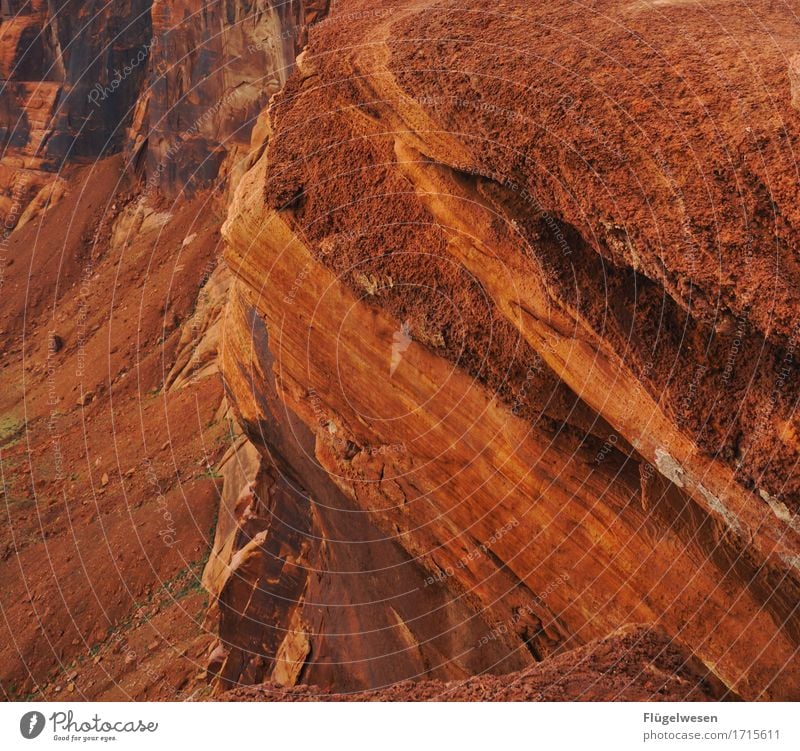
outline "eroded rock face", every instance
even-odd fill
[[[256,444],[273,445],[256,428],[272,422],[263,401],[273,377],[279,402],[314,433],[313,459],[352,504],[424,566],[438,587],[465,599],[491,630],[503,626],[510,647],[526,644],[534,660],[598,639],[629,622],[656,623],[687,644],[729,688],[746,698],[798,698],[799,488],[797,475],[798,311],[796,179],[792,155],[800,135],[786,60],[798,51],[796,28],[768,3],[759,3],[764,39],[731,6],[715,5],[723,25],[702,24],[703,9],[690,3],[653,8],[613,1],[575,16],[569,6],[508,3],[488,14],[482,3],[407,1],[378,12],[370,2],[351,2],[312,32],[310,49],[272,108],[269,141],[235,193],[224,231],[237,288],[267,326],[272,365],[245,371],[224,359],[226,382]],[[253,326],[231,317],[226,335],[240,343],[252,340]],[[502,50],[486,49],[486,37],[507,40]],[[675,35],[676,22],[693,33]]]
[[[319,21],[327,13],[328,0],[292,0],[285,2],[270,0],[243,0],[203,3],[200,11],[196,0],[154,0],[152,7],[154,46],[147,89],[137,103],[134,152],[138,153],[146,146],[147,171],[153,184],[168,193],[217,183],[247,151],[254,122],[273,94],[280,90],[293,68],[295,58],[304,45],[309,26]]]
[[[2,138],[5,162],[10,148],[25,158],[52,168],[65,159],[97,156],[118,150],[126,140],[125,127],[146,75],[150,43],[150,0],[126,0],[110,3],[99,0],[63,0],[57,2],[10,0],[3,3],[2,12],[0,63],[4,84],[2,94]]]
[[[459,679],[483,672],[505,672],[529,665],[534,658],[512,632],[494,633],[475,609],[470,594],[454,598],[392,533],[387,535],[315,460],[315,434],[279,397],[266,329],[245,296],[237,290],[230,298],[225,321],[236,321],[226,329],[221,359],[229,384],[251,383],[237,403],[242,422],[263,456],[243,437],[223,466],[225,484],[214,546],[204,577],[205,586],[215,599],[214,617],[218,611],[220,644],[208,666],[220,689],[269,681],[289,687],[301,682],[354,692],[405,680],[425,678]]]
[[[0,180],[6,212],[19,216],[47,181],[46,175],[71,161],[93,159],[125,149],[132,167],[144,175],[146,190],[174,196],[181,191],[223,184],[247,150],[255,119],[292,70],[295,57],[304,45],[309,27],[325,17],[329,0],[245,0],[212,2],[133,0],[110,3],[98,0],[63,0],[59,2],[3,2],[0,30],[0,73],[4,80],[0,100],[0,143],[4,149]]]
[[[60,199],[65,187],[51,175],[69,162],[91,159],[120,150],[126,142],[131,113],[146,76],[150,42],[150,0],[124,0],[112,3],[99,0],[62,0],[58,2],[9,0],[2,3],[0,19],[0,140],[0,202],[6,233]]]
[[[451,682],[432,681],[402,682],[388,688],[359,693],[325,692],[314,686],[286,687],[274,684],[231,691],[223,698],[240,701],[575,701],[715,701],[732,698],[726,688],[709,673],[706,667],[660,629],[630,626],[619,630],[606,637],[518,672],[504,676],[484,675]]]
[[[24,400],[38,458],[28,460],[34,491],[48,511],[17,503],[3,548],[3,583],[12,598],[2,684],[51,698],[62,690],[56,668],[100,651],[75,674],[84,698],[196,696],[202,666],[217,690],[267,683],[234,698],[263,698],[276,688],[300,699],[354,691],[357,698],[800,698],[797,658],[800,550],[796,347],[800,288],[797,264],[798,30],[783,8],[756,1],[759,29],[727,3],[712,3],[717,23],[708,24],[706,4],[604,1],[579,10],[566,3],[400,0],[385,7],[365,0],[4,1],[0,31],[0,206],[5,225],[0,262],[18,261],[1,279],[10,357],[4,403],[10,415]],[[73,527],[94,571],[124,562],[68,629],[63,626],[84,602],[87,580],[73,562]],[[98,535],[92,507],[111,517],[126,504],[149,535],[144,547],[121,520],[104,529],[113,557],[91,545]],[[65,476],[50,467],[51,397],[67,405]],[[46,370],[53,356],[67,363],[108,362],[108,377],[90,367],[91,382],[61,379],[53,396]],[[96,419],[82,490],[99,481],[103,504],[75,494],[85,410]],[[18,464],[8,475],[15,499],[29,493],[16,421],[1,436]],[[202,611],[199,569],[212,602],[202,625],[165,607],[174,593]],[[163,605],[159,626],[189,656],[184,665],[153,643],[148,628]],[[161,390],[173,418],[142,398],[126,375],[134,360],[145,390]],[[27,320],[37,321],[32,380],[20,376]],[[217,263],[216,218],[233,189],[224,230],[227,266]],[[124,447],[124,467],[102,463],[112,426]],[[63,267],[38,263],[36,237],[47,251],[63,245]],[[119,152],[93,169],[58,171],[63,163]],[[93,290],[93,327],[84,353],[84,286]],[[129,406],[105,423],[112,386]],[[101,325],[117,297],[124,302],[111,336]],[[58,547],[57,570],[47,572],[39,544]],[[219,500],[219,514],[207,563],[204,533]],[[152,657],[134,666],[118,648],[123,643]],[[178,421],[173,444],[149,443]],[[31,296],[26,291],[34,259],[42,268]],[[150,572],[135,565],[143,553],[160,564]],[[79,513],[58,511],[67,490]],[[62,591],[64,608],[39,607]],[[150,592],[171,581],[164,602]],[[514,674],[513,682],[473,675]]]

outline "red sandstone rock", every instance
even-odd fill
[[[700,23],[706,9],[691,4],[646,8],[615,1],[578,15],[569,4],[540,6],[515,3],[488,15],[480,4],[408,1],[377,17],[371,2],[356,3],[318,29],[302,62],[271,110],[271,135],[260,160],[238,187],[225,224],[228,262],[267,327],[284,402],[316,432],[315,457],[349,496],[453,590],[470,592],[491,622],[511,622],[518,607],[504,598],[516,591],[532,615],[512,631],[538,658],[605,635],[630,619],[656,622],[686,642],[729,686],[749,699],[798,696],[797,636],[798,550],[795,406],[799,393],[793,354],[800,286],[791,249],[797,244],[793,146],[798,137],[785,56],[794,52],[789,18],[768,4],[759,5],[765,36],[787,40],[782,48],[764,42],[734,5],[715,7],[723,27]],[[253,382],[243,383],[233,366],[224,372],[244,416],[253,411]],[[755,88],[734,44],[758,58],[764,81]],[[406,326],[413,342],[392,367],[394,334]],[[494,586],[493,574],[503,571],[521,587]],[[491,539],[491,556],[463,557]],[[486,38],[505,40],[502,52],[488,53]],[[407,447],[400,455],[372,450],[397,444]],[[735,91],[743,108],[729,106]]]
[[[241,688],[223,695],[224,699],[238,701],[582,701],[713,701],[737,699],[706,668],[691,657],[661,632],[643,627],[626,627],[602,639],[515,673],[504,676],[483,675],[445,683],[439,681],[405,682],[363,693],[328,693],[307,685],[287,689],[273,684],[250,688]]]
[[[5,634],[0,641],[0,682],[7,698],[52,697],[66,686],[71,698],[601,700],[798,699],[800,508],[797,341],[800,286],[797,263],[798,29],[793,3],[635,3],[607,0],[593,4],[408,0],[380,6],[372,0],[301,2],[150,2],[70,3],[4,2],[0,27],[0,208],[5,220],[0,272],[0,403],[4,501],[9,517],[0,545]]]

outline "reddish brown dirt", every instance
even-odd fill
[[[171,364],[180,326],[192,312],[199,287],[217,255],[219,214],[205,196],[171,210],[175,214],[161,233],[138,237],[123,251],[111,249],[108,225],[134,197],[135,189],[121,173],[120,157],[69,172],[70,193],[58,206],[11,237],[0,310],[4,324],[0,400],[3,421],[0,449],[2,528],[0,535],[0,589],[3,593],[0,626],[0,680],[5,698],[182,698],[204,664],[201,655],[211,641],[203,626],[206,602],[199,581],[210,544],[218,503],[218,481],[208,470],[226,446],[226,426],[214,421],[223,393],[218,378],[208,378],[172,394],[159,389]],[[51,331],[59,337],[59,351],[50,351]],[[95,397],[81,406],[80,396],[89,392]],[[193,233],[197,237],[183,248],[183,239]]]
[[[362,295],[364,274],[381,281],[382,293],[371,300],[411,323],[414,339],[430,343],[512,404],[535,358],[501,320],[478,283],[451,265],[444,236],[396,168],[395,139],[406,137],[398,102],[382,100],[368,78],[385,65],[410,101],[431,119],[414,124],[429,151],[422,156],[451,170],[499,208],[502,220],[516,223],[521,253],[532,252],[557,297],[575,307],[638,371],[644,386],[708,455],[723,458],[748,488],[763,488],[796,511],[800,506],[797,404],[800,373],[795,354],[800,321],[800,272],[795,253],[800,223],[796,192],[800,129],[790,87],[788,58],[799,51],[796,3],[640,3],[606,0],[591,5],[504,2],[487,9],[481,2],[407,0],[377,18],[371,1],[354,2],[342,13],[346,44],[335,16],[312,33],[308,57],[316,75],[290,81],[275,109],[270,172],[265,191],[269,208],[288,208],[324,263]],[[528,411],[583,424],[592,418],[545,368],[532,381],[536,398]],[[436,153],[438,132],[456,137],[464,154]],[[571,253],[561,253],[562,237]]]
[[[230,700],[261,701],[602,701],[711,701],[735,699],[702,665],[687,656],[685,652],[662,633],[642,627],[629,629],[507,676],[477,676],[465,680],[445,683],[438,681],[404,682],[379,690],[354,694],[335,694],[323,692],[313,687],[299,686],[289,689],[268,685],[231,691],[224,697]]]

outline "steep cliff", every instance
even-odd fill
[[[604,2],[594,6],[462,3],[407,1],[379,11],[369,2],[350,2],[314,31],[299,68],[271,108],[271,132],[259,161],[239,185],[223,229],[237,290],[268,330],[271,369],[244,371],[224,357],[224,374],[253,440],[273,449],[266,426],[275,421],[259,401],[273,376],[284,407],[315,433],[313,457],[348,498],[422,565],[439,586],[470,605],[490,630],[506,623],[504,643],[533,661],[599,638],[628,622],[656,623],[684,642],[733,690],[747,698],[798,697],[798,478],[796,337],[798,332],[797,211],[794,159],[800,128],[792,105],[788,58],[798,52],[796,25],[770,3],[758,3],[758,29],[737,4],[713,4],[714,25],[701,5]],[[254,328],[231,317],[226,337],[251,339]]]
[[[5,152],[10,148],[31,161],[52,168],[64,160],[85,157],[93,158],[120,149],[124,142],[132,104],[138,99],[147,71],[151,41],[150,0],[126,0],[110,3],[99,0],[33,0],[9,0],[3,3],[0,30],[2,41],[2,144]]]
[[[132,107],[137,100],[145,80],[151,40],[150,25],[150,0],[125,0],[111,4],[102,0],[5,0],[0,11],[0,205],[4,216],[6,233],[30,218],[25,211],[32,206],[36,212],[61,198],[64,186],[54,176],[66,163],[90,159],[120,150],[126,142]]]
[[[235,431],[215,364],[229,280],[220,262],[219,227],[223,219],[225,186],[232,182],[256,114],[287,75],[308,28],[327,3],[215,2],[188,4],[102,2],[3,2],[0,42],[2,126],[0,280],[0,491],[5,520],[0,537],[0,585],[3,615],[0,655],[0,691],[5,698],[185,699],[207,690],[206,667],[217,630],[202,584]],[[196,158],[209,153],[214,163],[198,177]]]
[[[171,196],[182,190],[217,185],[246,153],[253,123],[272,95],[282,88],[306,39],[308,28],[326,14],[329,0],[237,0],[233,2],[197,2],[193,0],[153,0],[152,5],[153,43],[147,87],[137,101],[134,122],[134,157],[145,159],[150,183]]]
[[[145,190],[170,196],[223,184],[247,145],[255,119],[292,70],[295,57],[305,44],[308,28],[326,14],[329,0],[213,0],[209,2],[134,0],[111,3],[99,0],[10,0],[3,4],[0,19],[0,146],[3,154],[0,185],[3,213],[17,221],[37,195],[42,206],[54,200],[42,192],[46,186],[52,194],[53,175],[68,164],[125,151],[131,169],[146,175]]]
[[[4,1],[0,29],[0,207],[5,227],[0,247],[0,482],[7,520],[0,541],[0,688],[6,698],[306,699],[800,699],[800,508],[797,338],[800,331],[797,188],[799,15],[797,2],[554,2],[455,0],[288,0]]]

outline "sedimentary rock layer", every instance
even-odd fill
[[[247,299],[237,291],[229,298],[221,361],[230,383],[250,383],[238,405],[240,419],[264,457],[249,444],[237,446],[230,471],[240,477],[226,482],[217,527],[215,544],[203,581],[215,600],[214,614],[219,614],[219,647],[211,658],[210,671],[221,689],[267,681],[290,687],[300,681],[352,692],[405,680],[425,678],[454,679],[489,671],[505,672],[526,666],[532,659],[519,643],[496,637],[466,599],[457,597],[431,579],[427,570],[391,535],[386,535],[315,459],[315,433],[287,407],[279,396],[266,329]]]
[[[0,544],[5,638],[0,639],[0,686],[6,697],[169,698],[544,699],[800,699],[800,522],[797,338],[800,333],[797,172],[800,35],[798,2],[706,2],[403,0],[382,6],[372,0],[127,0],[3,1],[0,29],[0,210],[5,220],[0,252],[2,494],[8,520]],[[224,215],[225,264],[219,262],[218,229]]]
[[[44,175],[76,160],[86,160],[125,150],[132,168],[145,175],[145,189],[171,195],[224,183],[246,150],[257,115],[286,80],[307,37],[308,28],[325,17],[329,0],[245,0],[213,2],[133,0],[109,3],[104,0],[69,0],[58,2],[4,2],[0,19],[0,147],[4,156],[0,174],[0,205],[7,215],[17,202],[16,218],[42,187]],[[20,186],[20,169],[25,173],[25,186]]]
[[[282,403],[315,433],[314,459],[358,509],[429,571],[436,585],[469,604],[491,630],[502,627],[509,647],[525,646],[534,661],[602,637],[628,622],[656,623],[687,644],[728,687],[747,698],[798,697],[798,555],[797,402],[797,202],[793,154],[799,133],[786,58],[797,51],[796,30],[770,3],[758,3],[761,28],[754,30],[737,5],[714,4],[715,24],[705,23],[707,8],[690,4],[650,6],[609,1],[587,10],[568,3],[540,5],[408,1],[378,11],[368,2],[351,2],[312,32],[310,47],[270,112],[271,125],[257,163],[238,186],[224,230],[237,288],[267,326],[272,374],[225,367],[228,386],[251,427],[270,420],[259,400],[272,376]],[[228,336],[246,341],[253,330],[232,318]],[[676,22],[693,31],[676,36]]]
[[[306,39],[309,26],[319,21],[326,14],[329,0],[242,0],[197,3],[193,0],[153,0],[152,5],[153,44],[147,86],[137,101],[133,126],[134,150],[146,162],[148,176],[162,191],[173,195],[182,190],[222,183],[246,153],[255,120],[272,95],[282,88]]]

